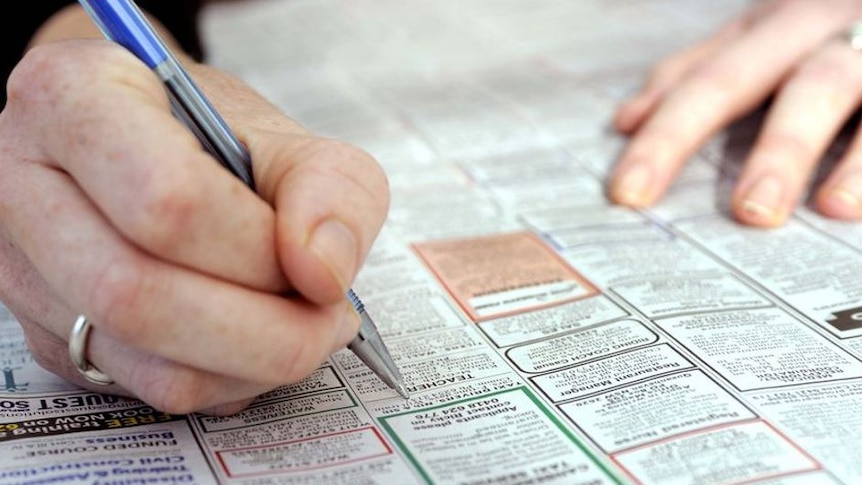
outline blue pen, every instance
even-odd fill
[[[106,37],[128,49],[156,73],[165,86],[171,100],[173,114],[191,130],[211,155],[253,190],[254,184],[250,155],[209,102],[149,23],[132,0],[79,0],[79,2]],[[349,289],[346,296],[359,315],[361,322],[359,333],[348,346],[380,379],[406,399],[409,396],[400,373],[379,334],[374,323],[353,291]]]

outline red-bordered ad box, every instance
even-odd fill
[[[577,300],[599,294],[598,289],[575,270],[541,239],[530,231],[466,238],[435,241],[414,244],[413,249],[468,316],[475,322],[532,311]]]

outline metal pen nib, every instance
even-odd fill
[[[347,347],[385,383],[406,400],[410,397],[404,384],[403,379],[389,352],[380,336],[372,319],[365,310],[364,305],[355,294],[351,288],[347,293],[348,298],[360,317],[361,323],[358,334]]]

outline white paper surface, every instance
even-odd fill
[[[39,369],[27,352],[20,330],[10,315],[0,312],[0,484],[69,483],[108,484],[170,483],[277,484],[609,484],[837,484],[862,483],[862,227],[825,220],[803,207],[782,230],[766,231],[739,227],[725,213],[728,191],[756,126],[737,126],[713,140],[696,155],[662,204],[641,212],[610,206],[602,196],[603,180],[623,142],[607,128],[616,103],[635,90],[655,61],[703,36],[745,6],[742,1],[647,0],[531,1],[262,0],[216,3],[204,16],[211,61],[248,81],[309,129],[359,145],[377,158],[391,179],[391,215],[354,287],[372,312],[413,396],[401,401],[348,351],[339,352],[305,381],[266,394],[244,412],[232,417],[168,416],[136,401],[83,392]]]

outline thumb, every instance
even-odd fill
[[[247,138],[255,165],[259,193],[275,208],[277,253],[283,272],[294,289],[315,304],[328,304],[343,300],[346,291],[352,283],[385,219],[389,205],[388,183],[383,171],[372,157],[358,148],[342,142],[303,135],[282,135],[264,133]]]

